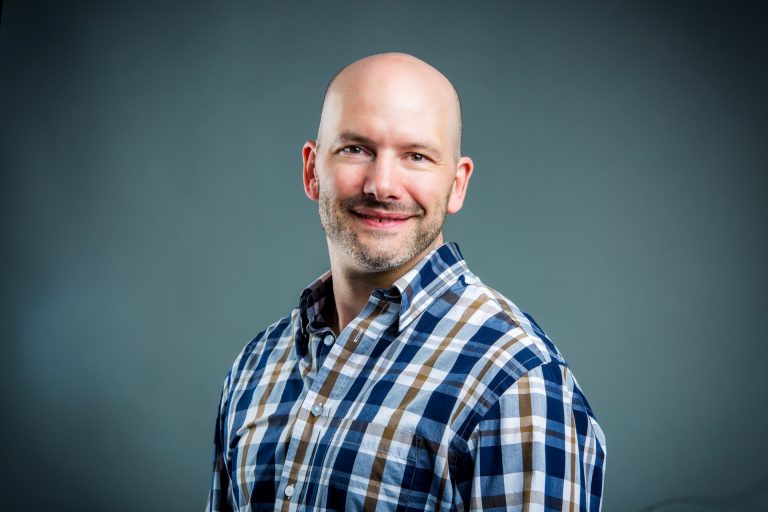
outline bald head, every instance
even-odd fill
[[[440,123],[439,129],[447,135],[451,143],[450,153],[458,160],[460,153],[461,131],[461,108],[458,94],[449,80],[435,68],[418,58],[402,53],[384,53],[363,58],[345,67],[333,77],[326,90],[318,133],[318,145],[322,144],[328,138],[330,125],[335,124],[340,115],[351,110],[359,112],[361,106],[364,112],[378,112],[390,108],[412,109],[412,114],[422,116],[427,114],[436,116],[435,122]]]

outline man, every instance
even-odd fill
[[[303,149],[303,179],[306,196],[319,203],[320,220],[327,238],[331,270],[305,289],[292,313],[266,329],[245,347],[226,378],[216,425],[214,471],[208,510],[600,510],[606,442],[591,410],[560,353],[532,319],[470,272],[455,244],[443,244],[442,227],[446,214],[460,211],[474,166],[471,158],[460,156],[461,114],[456,90],[442,74],[422,61],[404,54],[383,54],[361,59],[342,70],[332,81],[326,93],[316,142],[308,140]]]

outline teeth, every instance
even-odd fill
[[[397,219],[386,218],[382,217],[378,217],[374,215],[368,215],[360,213],[355,212],[359,217],[376,221],[380,224],[382,224],[390,222],[397,220]]]

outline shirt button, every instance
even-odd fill
[[[289,498],[293,496],[295,488],[293,484],[290,484],[285,487],[284,492],[285,496]]]
[[[327,334],[324,339],[323,342],[326,346],[328,346],[332,345],[335,341],[335,337],[331,334]]]
[[[319,403],[317,403],[312,406],[311,411],[311,412],[314,416],[318,416],[322,414],[323,410],[323,405]]]

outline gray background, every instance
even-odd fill
[[[303,286],[327,268],[327,255],[314,204],[303,196],[300,174],[300,147],[315,132],[324,84],[339,67],[367,54],[392,50],[411,52],[443,70],[462,94],[465,122],[464,151],[477,163],[465,209],[447,222],[447,238],[459,242],[474,272],[535,316],[568,358],[608,437],[608,464],[604,511],[632,511],[659,500],[687,494],[722,495],[754,487],[723,506],[728,510],[758,510],[768,504],[766,414],[766,188],[768,116],[767,22],[764,2],[602,4],[522,2],[154,2],[4,1],[0,29],[0,217],[2,224],[2,443],[1,508],[8,510],[200,510],[208,488],[213,424],[221,383],[235,355],[252,336],[293,307]],[[682,504],[668,510],[703,510]]]

